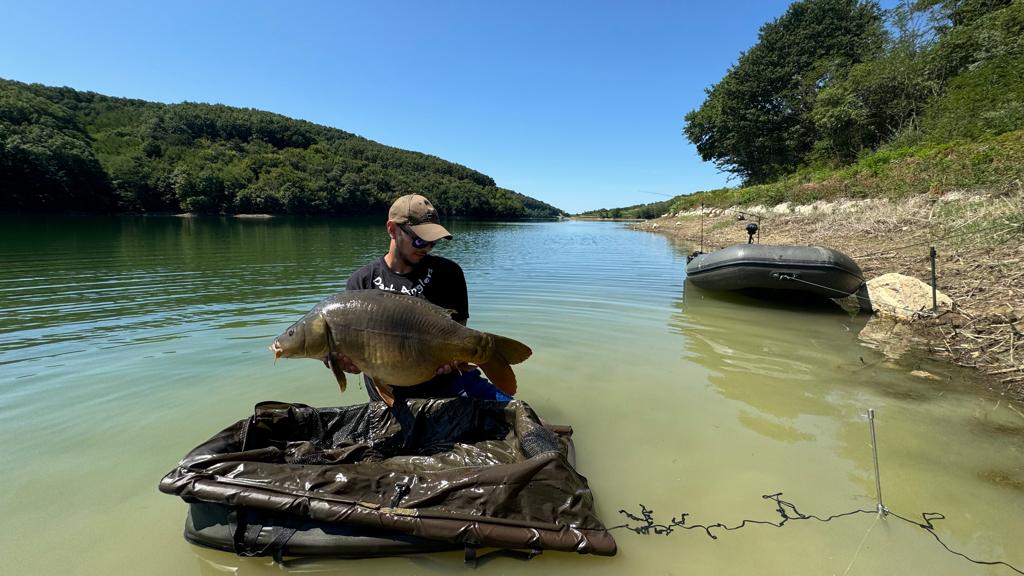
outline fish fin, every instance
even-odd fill
[[[507,364],[517,364],[522,362],[529,358],[532,354],[532,350],[524,344],[513,339],[497,335],[491,334],[494,342],[494,353],[502,357]]]
[[[347,381],[345,373],[341,368],[334,357],[329,355],[327,358],[328,365],[335,377],[340,388],[340,392],[345,393],[347,386]]]
[[[322,313],[319,318],[324,322],[324,326],[328,349],[327,361],[328,365],[335,377],[339,386],[341,392],[344,393],[347,386],[347,380],[344,372],[338,364],[334,340],[330,325],[327,322]]]
[[[511,367],[503,358],[498,355],[493,355],[491,359],[486,362],[479,364],[479,368],[483,371],[487,378],[500,390],[510,396],[514,396],[517,390],[517,379]]]
[[[373,384],[382,400],[386,403],[388,407],[393,407],[395,399],[393,390],[391,386],[380,382],[376,379],[374,379]]]

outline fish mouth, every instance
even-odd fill
[[[269,346],[269,350],[273,352],[275,357],[275,366],[277,360],[282,356],[284,352],[283,348],[279,342],[276,340]]]

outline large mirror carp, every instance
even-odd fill
[[[346,355],[356,367],[372,378],[382,397],[389,405],[394,402],[391,387],[416,385],[431,379],[444,364],[467,362],[477,364],[498,388],[510,396],[516,393],[516,378],[510,366],[526,360],[532,352],[529,347],[513,339],[471,329],[453,320],[452,312],[415,297],[371,289],[345,292],[326,298],[274,340],[270,348],[277,357],[297,357],[323,360],[331,367],[342,391],[346,388],[345,374],[337,364],[337,355]]]

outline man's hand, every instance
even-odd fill
[[[452,363],[446,364],[437,369],[436,374],[441,375],[450,373],[454,371],[461,373],[469,370],[473,367],[471,364],[463,362],[463,363],[454,362]]]
[[[354,365],[349,357],[343,354],[338,354],[335,358],[337,365],[345,372],[355,374],[361,373],[361,369]],[[323,361],[326,367],[330,367],[328,360],[326,357]]]

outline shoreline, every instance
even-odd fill
[[[895,358],[908,348],[962,366],[973,368],[989,390],[1018,402],[1024,402],[1024,265],[1024,190],[1010,193],[954,192],[943,195],[925,194],[898,200],[843,200],[802,205],[752,206],[687,210],[634,224],[632,229],[662,234],[687,247],[688,253],[698,249],[702,240],[705,253],[747,241],[746,224],[759,221],[758,242],[768,244],[820,245],[839,250],[854,258],[868,280],[893,271],[930,283],[930,246],[936,246],[938,290],[952,298],[955,305],[930,318],[893,323],[880,331],[894,344],[893,349],[880,351]]]

